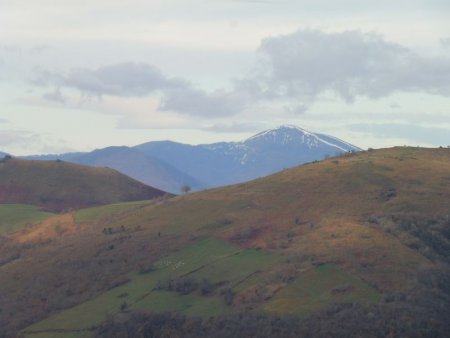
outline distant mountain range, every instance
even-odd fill
[[[281,170],[341,153],[357,151],[362,149],[332,136],[316,133],[291,125],[285,125],[277,128],[261,132],[241,142],[222,142],[210,144],[194,145],[183,144],[170,141],[154,141],[131,147],[110,147],[93,151],[89,153],[72,153],[56,155],[49,155],[27,156],[26,159],[48,160],[59,159],[80,164],[103,167],[110,167],[146,184],[162,190],[179,194],[181,185],[186,184],[197,190],[242,182],[272,174]]]
[[[162,160],[200,180],[208,187],[214,187],[242,182],[264,176],[301,164],[341,153],[360,150],[360,148],[328,135],[313,133],[294,126],[287,125],[259,133],[241,142],[224,142],[194,146],[167,141],[159,142],[150,142],[134,147],[146,154]]]

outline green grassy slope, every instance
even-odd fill
[[[265,281],[264,271],[271,271],[277,263],[283,261],[281,256],[252,249],[242,249],[217,239],[211,238],[198,242],[154,263],[149,271],[130,274],[125,283],[114,288],[89,301],[53,316],[23,330],[23,337],[39,337],[47,335],[51,337],[89,337],[95,327],[112,315],[124,319],[129,318],[134,311],[162,312],[167,311],[178,312],[186,315],[206,317],[222,315],[236,311],[239,301],[233,306],[227,305],[227,294],[238,294],[245,290],[254,290]],[[306,314],[337,301],[378,302],[378,293],[365,283],[331,265],[323,265],[305,273],[296,281],[269,300],[263,310],[278,313],[297,313]],[[244,304],[257,307],[261,305],[256,301],[247,300]],[[172,289],[167,288],[171,283]]]
[[[108,310],[124,320],[120,307],[125,300],[130,310],[170,310],[200,315],[214,308],[221,312],[224,300],[223,287],[230,288],[232,293],[231,302],[223,308],[230,313],[260,311],[280,314],[315,315],[333,303],[348,302],[370,307],[367,313],[390,313],[418,308],[430,315],[423,317],[413,314],[405,315],[399,323],[433,321],[436,312],[446,314],[450,239],[448,218],[450,194],[450,151],[446,149],[395,148],[361,153],[305,165],[247,183],[161,200],[96,208],[56,217],[39,225],[8,237],[10,248],[21,251],[20,257],[0,266],[0,282],[5,292],[0,297],[0,308],[8,307],[9,311],[0,312],[0,324],[12,331],[39,327],[48,330],[78,318],[74,311],[92,313],[95,307],[100,315],[90,324],[95,326]],[[212,294],[206,297],[195,291],[186,295],[181,295],[164,287],[137,301],[139,296],[154,289],[156,282],[168,271],[191,272],[197,281],[205,278],[218,285]],[[179,270],[161,269],[163,261],[182,262],[181,256],[192,257],[192,263],[180,265]],[[219,252],[235,253],[213,265],[204,263],[215,257],[216,245]],[[436,298],[442,306],[435,312]],[[0,245],[0,256],[7,252]],[[214,243],[211,248],[204,243]],[[138,271],[150,271],[141,275]]]
[[[87,302],[49,318],[26,329],[24,333],[29,337],[46,332],[64,331],[58,335],[62,337],[79,333],[85,335],[91,327],[95,327],[112,314],[125,316],[129,316],[131,311],[137,310],[156,311],[175,311],[190,315],[205,316],[219,315],[230,311],[224,296],[224,291],[233,292],[234,287],[238,285],[256,272],[269,268],[279,261],[281,257],[273,254],[232,246],[221,240],[212,238],[202,240],[171,255],[163,258],[154,263],[149,271],[129,274],[125,284],[114,288]],[[168,283],[173,283],[173,289],[169,289]]]
[[[97,222],[110,217],[117,217],[122,214],[126,214],[133,213],[138,209],[146,206],[152,203],[148,201],[134,201],[130,202],[124,202],[120,203],[110,204],[103,206],[89,208],[78,210],[75,214],[75,223],[92,223]]]
[[[36,205],[51,211],[59,211],[117,202],[149,199],[164,195],[162,191],[144,185],[113,170],[106,168],[95,168],[58,161],[33,161],[13,159],[3,159],[0,164],[0,203],[20,203]]]
[[[30,205],[18,204],[4,204],[0,206],[0,235],[7,234],[7,233],[21,230],[28,225],[37,224],[45,219],[50,217],[55,214],[41,211],[38,207]]]

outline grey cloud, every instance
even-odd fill
[[[190,87],[184,87],[182,88],[171,89],[166,91],[160,106],[161,110],[168,111],[182,112],[191,115],[215,117],[228,116],[238,113],[247,104],[248,100],[247,94],[244,92],[230,91],[215,91],[210,93]]]
[[[24,130],[0,130],[0,148],[4,151],[11,149],[10,153],[14,153],[13,149],[18,148],[32,152],[43,153],[61,153],[71,151],[73,151],[73,149],[68,148],[65,141],[61,139],[55,139],[49,135],[36,133],[32,131]]]
[[[399,103],[394,102],[393,102],[389,104],[389,107],[393,109],[397,109],[402,107],[398,104]]]
[[[64,77],[61,75],[45,70],[37,70],[39,71],[35,71],[34,77],[30,80],[31,84],[38,86],[47,86],[54,85],[61,86],[61,85],[64,81]]]
[[[227,0],[224,2],[233,2],[241,4],[247,4],[245,3],[254,4],[276,4],[280,3],[280,1],[270,0]]]
[[[27,131],[7,130],[0,130],[0,146],[9,146],[15,144],[26,144],[34,142],[41,142],[41,140],[40,136],[32,132]]]
[[[32,46],[29,51],[31,55],[32,54],[40,54],[50,49],[51,47],[48,45],[42,44],[39,44]]]
[[[397,123],[393,124],[386,123],[384,124],[354,124],[349,126],[349,130],[356,132],[367,133],[379,138],[384,138],[403,139],[413,145],[427,144],[437,146],[445,146],[450,145],[450,129],[434,127],[424,127],[416,125],[404,124]]]
[[[0,50],[5,51],[3,52],[8,53],[14,55],[22,54],[22,48],[16,45],[10,44],[2,44],[4,45],[0,45]]]
[[[180,80],[167,78],[155,67],[150,64],[129,62],[106,66],[93,70],[81,68],[77,69],[72,69],[68,75],[59,79],[61,86],[76,88],[86,95],[111,95],[128,97],[131,96],[145,96],[166,88],[185,86]]]
[[[155,95],[161,98],[159,109],[188,115],[212,118],[235,115],[251,105],[269,101],[274,104],[282,103],[287,113],[305,113],[321,93],[333,91],[349,103],[359,96],[378,98],[390,95],[396,92],[422,92],[450,96],[450,57],[426,58],[399,44],[386,41],[378,34],[347,31],[339,33],[327,33],[317,30],[302,30],[291,34],[268,38],[263,40],[259,49],[261,59],[251,76],[243,77],[232,82],[231,89],[208,92],[197,88],[189,82],[179,78],[168,77],[157,68],[149,64],[128,62],[101,67],[95,70],[83,68],[73,69],[64,75],[47,72],[42,72],[33,82],[38,85],[52,85],[56,88],[67,88],[78,89],[84,96],[95,96],[110,95],[124,97],[139,97]],[[53,93],[46,94],[45,99],[62,102],[64,98],[59,89],[55,89]]]
[[[29,47],[25,47],[15,44],[0,44],[0,51],[4,53],[6,53],[12,56],[18,56],[28,54],[40,54],[49,49],[50,49],[50,46],[43,44],[37,44]]]
[[[123,97],[141,97],[160,93],[161,97],[160,111],[174,111],[182,114],[215,117],[232,115],[240,111],[248,100],[246,91],[226,91],[220,90],[212,92],[207,92],[196,88],[188,82],[178,78],[170,78],[166,76],[157,68],[149,64],[128,62],[99,68],[95,70],[83,69],[73,69],[66,75],[61,75],[49,72],[42,72],[33,80],[33,84],[42,86],[53,85],[57,87],[54,92],[45,94],[44,98],[51,101],[64,102],[64,97],[59,88],[70,88],[79,90],[85,96],[96,96],[109,95]]]
[[[337,93],[346,101],[351,102],[358,96],[377,98],[389,95],[397,91],[426,92],[450,96],[450,58],[425,58],[398,44],[385,41],[381,36],[371,33],[364,33],[357,31],[347,31],[340,33],[326,33],[316,30],[302,30],[292,34],[264,39],[259,49],[263,56],[266,68],[263,73],[267,88],[267,92],[278,97],[291,97],[314,98],[319,94],[327,90],[331,90]]]
[[[309,105],[305,103],[299,103],[295,104],[287,105],[285,107],[285,111],[288,113],[296,115],[301,114],[302,114],[308,111],[309,107]]]
[[[266,124],[251,122],[237,122],[235,123],[219,123],[203,128],[203,130],[216,132],[223,133],[234,133],[255,132],[269,128]]]
[[[0,118],[0,123],[8,123],[9,121],[8,120],[4,118]]]
[[[54,91],[43,95],[43,99],[44,98],[47,100],[60,103],[64,103],[66,102],[66,98],[64,96],[61,92],[59,88],[55,90]]]
[[[450,38],[442,38],[441,37],[440,42],[444,47],[449,48],[450,48]]]

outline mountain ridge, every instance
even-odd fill
[[[88,153],[71,153],[56,155],[43,155],[27,156],[28,159],[46,159],[50,160],[59,159],[89,165],[110,167],[146,184],[179,195],[181,186],[188,185],[194,191],[243,182],[272,174],[281,170],[305,163],[348,152],[360,151],[361,149],[336,137],[324,134],[314,133],[302,128],[292,125],[283,125],[276,128],[263,131],[252,136],[242,141],[226,142],[193,145],[169,141],[151,141],[131,147],[115,146],[95,150]]]
[[[134,147],[166,162],[194,177],[202,177],[204,182],[211,187],[238,183],[260,177],[269,175],[281,170],[311,161],[322,159],[326,156],[347,152],[360,151],[361,149],[337,138],[327,135],[313,133],[292,125],[285,125],[277,128],[264,131],[239,142],[220,142],[209,144],[202,144],[194,146],[167,141],[148,142]],[[199,162],[210,167],[204,168],[199,167]],[[184,156],[180,153],[187,153],[189,156]],[[184,158],[180,162],[179,158]]]

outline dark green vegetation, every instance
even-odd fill
[[[350,336],[365,337],[446,336],[449,331],[450,305],[449,229],[450,197],[450,151],[446,149],[395,148],[360,153],[305,165],[248,183],[171,198],[98,207],[52,217],[39,224],[1,238],[0,252],[3,262],[0,266],[0,327],[11,337],[17,332],[27,337],[223,337],[242,337]]]
[[[125,201],[149,199],[164,195],[162,191],[149,187],[108,168],[94,168],[72,164],[61,161],[33,161],[4,158],[0,163],[0,203],[9,203],[30,204],[39,206],[48,211],[60,212],[66,210]]]
[[[267,313],[258,313],[250,312],[225,315],[206,319],[171,313],[146,314],[144,313],[134,314],[128,321],[120,322],[111,317],[97,328],[95,338],[115,338],[134,337],[138,338],[171,337],[196,338],[198,337],[213,338],[246,337],[269,338],[328,337],[431,337],[448,337],[448,325],[444,325],[449,313],[439,314],[435,311],[430,314],[424,311],[418,312],[417,308],[403,305],[393,306],[384,304],[368,306],[353,303],[331,304],[327,309],[318,311],[305,318],[290,315],[278,316]],[[437,323],[432,320],[424,321],[416,321],[417,318],[428,318],[438,318]]]

